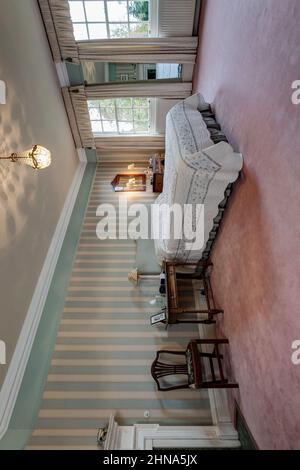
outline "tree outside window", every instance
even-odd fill
[[[118,99],[114,99],[92,100],[88,101],[88,106],[93,134],[115,134],[119,135],[128,134],[148,134],[151,132],[150,119],[150,98],[120,98]]]

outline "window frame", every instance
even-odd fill
[[[102,132],[92,131],[92,132],[95,137],[112,136],[137,136],[156,135],[156,114],[157,100],[154,98],[143,98],[148,100],[149,105],[147,109],[148,109],[149,113],[148,126],[148,131],[142,131],[140,132],[136,131],[134,124],[135,124],[134,115],[134,109],[139,109],[144,107],[139,107],[135,108],[134,101],[135,97],[127,97],[131,99],[131,107],[121,107],[117,105],[117,101],[123,98],[106,98],[113,101],[115,105],[106,107],[114,108],[115,118],[114,120],[102,119],[101,109],[101,105],[93,106],[88,105],[94,101],[103,101],[106,99],[92,99],[87,101],[88,109],[92,108],[96,109],[98,108],[100,116],[100,119],[92,119],[89,112],[90,123],[91,121],[91,127],[93,126],[92,122],[100,122],[101,124]],[[118,109],[132,109],[132,120],[125,120],[119,119],[118,114]],[[112,121],[116,123],[117,132],[105,132],[103,126],[103,122]],[[133,124],[133,132],[121,132],[119,125],[122,122],[129,122]]]
[[[131,21],[129,13],[129,2],[133,0],[130,0],[119,0],[127,3],[127,21],[110,21],[108,11],[108,4],[113,1],[118,1],[116,0],[71,0],[69,1],[80,3],[83,5],[83,9],[85,21],[72,21],[72,17],[71,20],[73,25],[85,25],[86,29],[87,37],[88,38],[79,40],[75,38],[76,42],[81,42],[105,39],[132,38],[136,36],[130,36],[130,25],[141,25],[147,23],[148,25],[148,36],[144,37],[156,37],[158,33],[158,0],[140,0],[140,1],[148,1],[149,11],[149,17],[148,21]],[[85,1],[93,1],[91,2],[104,1],[104,7],[105,21],[88,21],[86,9]],[[89,25],[100,24],[106,26],[106,30],[107,38],[99,38],[95,39],[90,37]],[[128,36],[117,37],[115,36],[111,37],[110,25],[115,25],[127,25],[128,29]],[[139,1],[139,0],[134,0],[135,1]],[[74,34],[75,37],[75,31]]]

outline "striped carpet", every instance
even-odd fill
[[[119,424],[148,423],[157,422],[164,425],[211,424],[211,416],[208,393],[204,391],[181,390],[169,392],[157,392],[149,370],[157,348],[182,349],[192,337],[198,337],[197,325],[174,325],[166,331],[163,325],[150,326],[148,317],[159,309],[148,303],[158,292],[158,281],[144,281],[137,287],[132,286],[127,279],[128,272],[135,265],[135,242],[131,240],[97,240],[95,228],[100,219],[96,214],[96,209],[100,203],[118,204],[118,194],[113,192],[110,184],[116,173],[126,172],[127,166],[115,165],[98,165],[82,229],[67,296],[41,406],[35,428],[26,449],[97,449],[96,440],[97,429],[107,423],[110,414],[115,411]],[[149,187],[146,192],[130,194],[130,201],[149,204],[156,198]],[[189,305],[193,302],[193,293],[182,286],[182,301]],[[145,410],[150,411],[150,418],[144,418]],[[137,168],[138,173],[146,167]]]

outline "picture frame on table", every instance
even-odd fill
[[[150,324],[153,325],[166,320],[166,309],[164,309],[160,312],[155,314],[150,317]]]

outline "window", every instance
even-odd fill
[[[119,98],[117,99],[112,99],[92,100],[88,101],[88,105],[93,134],[113,134],[117,135],[132,134],[150,134],[154,131],[152,122],[153,120],[153,114],[152,110],[154,102],[148,98]]]
[[[151,22],[151,29],[157,30],[154,21],[154,16],[155,8],[151,9],[150,0],[70,0],[69,3],[74,32],[75,40],[88,40],[112,38],[141,37],[146,37],[150,36],[150,24]],[[153,19],[150,21],[150,13]]]

